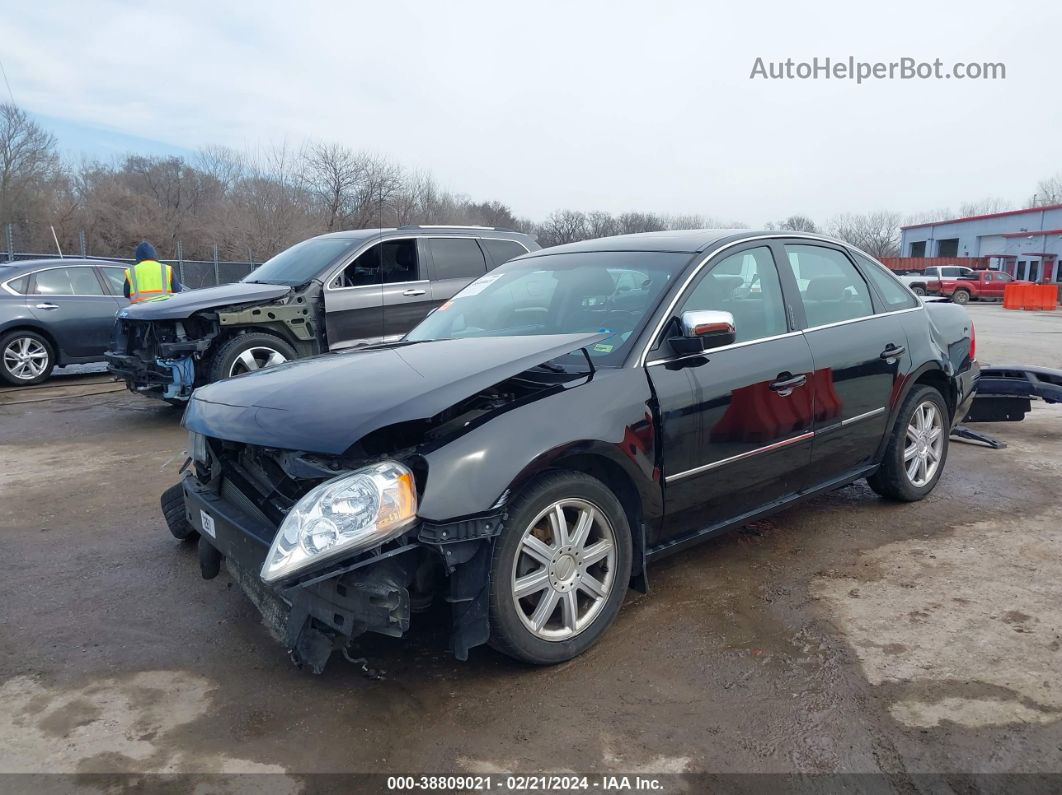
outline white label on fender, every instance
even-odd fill
[[[202,510],[201,511],[202,530],[211,537],[214,538],[216,537],[215,533],[214,520],[209,514]]]

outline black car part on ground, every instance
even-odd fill
[[[1038,398],[1048,403],[1062,403],[1062,370],[1035,366],[1008,364],[982,367],[974,399],[965,422],[976,422],[1021,421],[1031,408],[1031,401]]]

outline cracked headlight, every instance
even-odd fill
[[[275,582],[311,565],[374,547],[401,534],[415,521],[418,500],[411,470],[398,462],[386,461],[328,481],[308,492],[290,511],[279,528],[261,571],[261,578],[268,583]]]

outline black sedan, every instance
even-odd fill
[[[117,262],[65,259],[25,261],[0,265],[0,381],[12,385],[32,385],[46,380],[55,366],[102,361],[110,340],[117,312],[129,302],[123,296],[124,266]]]
[[[190,458],[184,479],[162,497],[173,535],[198,539],[203,576],[214,577],[223,560],[298,662],[320,672],[331,653],[368,630],[399,637],[434,599],[450,606],[452,651],[461,659],[485,641],[517,659],[542,664],[568,660],[593,644],[616,617],[628,586],[646,590],[648,563],[697,541],[861,478],[890,500],[918,501],[935,487],[946,461],[949,431],[968,409],[977,376],[972,323],[961,306],[921,302],[880,263],[839,241],[797,233],[696,231],[613,237],[537,251],[515,259],[471,283],[401,340],[282,365],[197,389],[186,410]]]

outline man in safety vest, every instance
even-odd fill
[[[135,264],[125,270],[124,294],[133,304],[165,296],[181,290],[181,284],[177,279],[172,267],[158,262],[156,250],[150,242],[142,241],[135,249]]]

